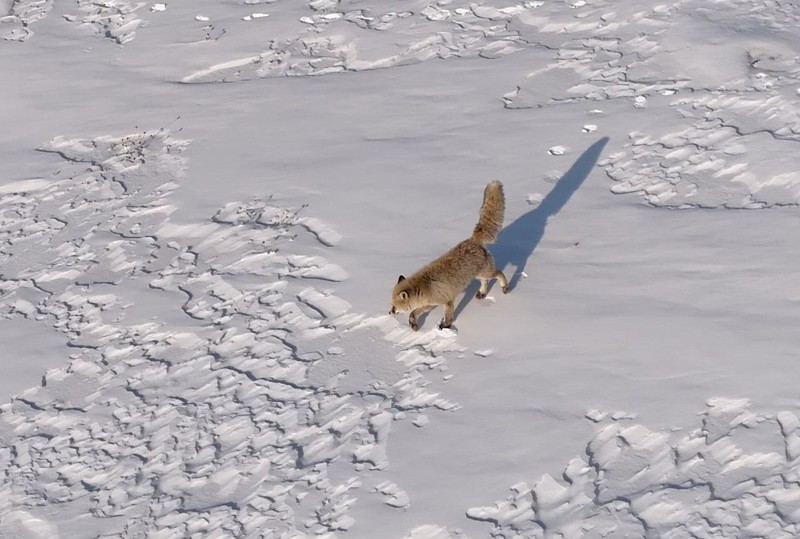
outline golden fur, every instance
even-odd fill
[[[445,316],[439,326],[444,328],[452,325],[455,298],[475,277],[481,281],[481,287],[476,296],[479,300],[485,298],[488,291],[488,282],[495,277],[501,282],[503,293],[509,293],[507,278],[496,269],[494,260],[484,245],[495,241],[502,227],[504,216],[504,195],[501,181],[492,181],[485,189],[478,222],[470,238],[461,242],[448,252],[425,266],[408,278],[401,276],[392,292],[392,314],[396,312],[410,312],[409,323],[413,330],[418,330],[417,317],[439,305],[445,306]]]

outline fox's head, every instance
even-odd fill
[[[409,312],[413,310],[410,303],[409,287],[404,276],[401,275],[392,292],[390,314],[394,314],[400,312]]]

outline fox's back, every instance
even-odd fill
[[[417,274],[422,281],[427,283],[431,292],[445,300],[451,300],[466,287],[491,260],[491,256],[482,245],[472,239],[468,239],[463,241],[446,253],[421,269]]]

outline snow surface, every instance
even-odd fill
[[[0,538],[189,537],[477,539],[555,537],[800,537],[800,395],[794,375],[800,347],[800,256],[796,253],[800,191],[800,6],[769,0],[616,0],[512,1],[260,0],[171,2],[0,0],[0,314],[0,396]],[[486,182],[502,179],[507,197],[506,225],[492,250],[514,289],[474,302],[475,282],[457,303],[455,330],[436,330],[440,309],[422,318],[419,333],[388,313],[391,285],[471,233]]]

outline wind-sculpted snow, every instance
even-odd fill
[[[0,0],[0,56],[6,124],[0,182],[0,307],[9,389],[0,408],[0,538],[199,537],[474,539],[481,537],[800,537],[800,415],[788,372],[795,358],[798,291],[791,239],[793,212],[654,212],[631,204],[673,208],[765,208],[800,205],[799,3],[768,0],[680,0],[663,4],[630,0],[404,0],[261,0],[180,2]],[[461,340],[475,345],[466,355],[451,331],[411,331],[400,319],[357,312],[353,302],[384,312],[385,278],[473,227],[476,186],[496,176],[508,186],[507,226],[493,250],[518,268],[519,285],[502,303],[460,301]],[[192,164],[182,130],[85,137],[57,133],[111,132],[160,117],[181,115],[187,137],[202,138],[202,156]],[[751,397],[757,403],[712,398],[699,420],[683,415],[682,405],[720,394]],[[597,410],[611,390],[626,411]],[[665,431],[648,424],[655,414],[660,425],[690,425]],[[671,338],[681,350],[663,355]],[[656,365],[655,379],[638,375]]]
[[[667,106],[674,121],[659,128],[647,125],[629,134],[629,143],[601,164],[614,182],[614,193],[641,193],[649,205],[670,207],[757,208],[797,204],[800,199],[800,176],[792,158],[800,133],[795,103],[800,80],[800,56],[787,31],[798,17],[797,8],[785,3],[769,9],[759,2],[711,2],[703,0],[687,0],[664,5],[610,2],[525,2],[508,5],[495,2],[431,4],[421,1],[401,13],[347,2],[311,2],[308,14],[299,18],[308,27],[299,34],[273,39],[266,50],[193,72],[181,80],[186,83],[229,82],[279,76],[302,76],[395,67],[435,59],[474,57],[491,59],[525,50],[551,51],[551,59],[524,76],[517,88],[502,97],[508,109],[538,108],[586,102],[598,114],[603,101],[624,100],[635,110]],[[760,31],[778,32],[780,38],[769,43],[752,37]],[[711,68],[693,61],[697,55],[718,58]]]
[[[524,84],[505,98],[509,108],[538,106],[550,102],[625,96],[675,86],[675,80],[635,83],[625,79],[625,68],[657,50],[656,42],[642,35],[643,26],[656,36],[669,28],[669,18],[685,1],[669,7],[618,6],[615,2],[586,2],[582,0],[560,3],[536,1],[514,2],[413,2],[396,11],[387,9],[388,3],[373,3],[346,1],[310,2],[305,13],[296,13],[306,28],[300,34],[272,40],[267,50],[197,71],[184,78],[184,82],[231,82],[286,75],[301,76],[394,67],[436,59],[479,57],[493,59],[528,49],[551,49],[556,53],[553,62],[530,74]]]
[[[674,98],[669,105],[679,116],[675,123],[654,132],[653,127],[630,133],[624,148],[600,163],[616,183],[611,189],[616,193],[640,192],[650,205],[667,207],[744,208],[752,209],[800,204],[800,175],[793,157],[800,142],[800,117],[790,95],[800,83],[800,56],[790,56],[784,49],[747,48],[739,60],[742,71],[749,70],[746,75],[728,80],[720,87],[696,88],[688,95]]]
[[[235,59],[194,72],[181,80],[186,83],[233,82],[280,76],[302,76],[381,69],[412,64],[434,59],[458,57],[477,57],[493,58],[519,51],[524,45],[514,31],[509,30],[504,22],[492,20],[495,13],[514,13],[524,9],[522,4],[496,10],[467,3],[448,3],[446,7],[426,2],[405,6],[403,10],[395,11],[385,8],[391,4],[366,5],[362,2],[346,0],[339,2],[309,2],[308,14],[298,17],[305,27],[300,34],[271,40],[266,50],[255,51],[254,55]]]
[[[394,68],[434,60],[480,58],[489,61],[513,54],[529,54],[531,67],[520,74],[518,85],[496,98],[509,110],[543,108],[567,104],[586,104],[588,112],[602,116],[605,102],[629,102],[632,114],[659,107],[673,121],[650,125],[645,121],[628,135],[622,147],[601,164],[612,181],[615,194],[639,193],[649,205],[674,208],[766,208],[800,203],[800,176],[792,158],[800,133],[796,102],[800,79],[800,56],[792,30],[800,20],[800,11],[794,3],[721,0],[685,0],[663,3],[570,0],[561,2],[530,0],[515,2],[414,1],[396,5],[390,2],[342,0],[247,2],[216,16],[173,14],[168,3],[152,4],[146,16],[143,3],[118,0],[99,2],[80,0],[64,18],[76,28],[85,28],[122,46],[136,37],[136,32],[157,17],[174,17],[175,46],[192,47],[186,57],[200,60],[163,66],[171,79],[186,83],[227,83],[285,76],[300,77]],[[13,0],[0,20],[0,35],[9,40],[26,40],[33,34],[31,28],[51,11],[52,0]],[[713,62],[697,62],[696,58],[714,58]]]
[[[426,410],[455,410],[457,405],[427,389],[426,371],[445,368],[444,353],[457,349],[452,336],[435,331],[415,335],[387,316],[372,318],[352,312],[348,303],[332,294],[328,284],[347,278],[346,271],[322,257],[300,254],[291,247],[306,242],[333,245],[341,238],[327,225],[267,198],[227,204],[204,223],[173,224],[167,196],[186,171],[181,151],[187,144],[162,131],[89,139],[56,138],[41,149],[60,154],[66,163],[50,177],[4,184],[1,193],[3,274],[0,307],[6,318],[19,318],[58,329],[70,339],[64,368],[48,371],[40,383],[0,409],[0,535],[39,537],[76,536],[75,518],[82,515],[79,535],[105,537],[262,537],[267,530],[276,537],[331,533],[351,528],[349,509],[361,496],[373,496],[399,510],[412,503],[401,486],[374,474],[389,467],[387,449],[394,421],[406,419],[424,425]],[[156,318],[143,319],[136,311],[150,300],[164,309]],[[339,482],[327,477],[333,462],[349,468],[349,478]]]
[[[53,6],[53,0],[6,0],[5,4],[0,1],[0,38],[5,40],[24,41],[30,38],[34,33],[30,26],[45,18],[49,13]]]
[[[521,482],[511,487],[512,496],[488,506],[471,508],[467,513],[470,518],[492,523],[492,537],[505,538],[567,537],[574,538],[625,537],[671,538],[746,537],[791,538],[800,535],[800,512],[797,508],[800,492],[797,480],[800,468],[800,420],[794,412],[783,411],[775,415],[758,415],[748,411],[748,401],[717,398],[709,401],[700,425],[689,433],[655,432],[641,425],[611,421],[600,424],[600,429],[588,444],[585,457],[577,457],[569,462],[560,476],[545,475],[535,483]],[[754,450],[751,446],[768,450]]]
[[[121,46],[135,38],[135,30],[145,23],[135,16],[134,12],[144,6],[144,3],[130,2],[122,0],[106,0],[101,2],[90,0],[77,0],[74,7],[77,7],[77,12],[64,15],[65,20],[82,28],[88,28],[99,35],[111,39]],[[4,3],[0,2],[0,38],[7,40],[26,41],[35,34],[31,26],[48,16],[53,7],[53,0],[8,0],[7,14],[2,12]]]
[[[629,100],[634,109],[663,106],[673,108],[674,123],[657,130],[643,122],[641,129],[630,133],[624,148],[600,164],[615,182],[614,193],[640,192],[651,206],[755,208],[797,204],[800,200],[800,176],[793,158],[800,135],[800,124],[794,102],[800,79],[800,53],[788,41],[788,34],[768,44],[752,37],[760,30],[785,33],[799,16],[797,8],[785,3],[767,8],[764,3],[686,1],[664,5],[575,3],[582,18],[553,4],[518,14],[510,27],[526,40],[535,41],[554,51],[554,61],[528,74],[524,81],[504,98],[508,108],[537,108],[567,103],[590,102]],[[698,55],[716,58],[713,67],[692,60]]]
[[[78,13],[65,16],[68,21],[90,29],[99,35],[110,39],[120,45],[127,43],[134,39],[136,30],[145,23],[134,13],[146,4],[139,2],[130,2],[123,0],[106,0],[99,2],[92,0],[77,0]]]

